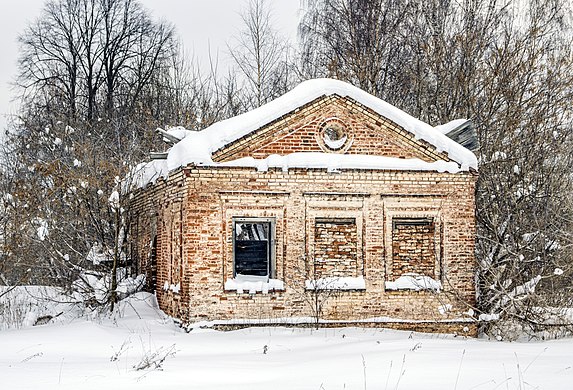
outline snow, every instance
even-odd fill
[[[44,241],[49,234],[48,222],[45,220],[38,218],[37,217],[36,221],[39,225],[36,230],[36,233],[40,241]]]
[[[100,303],[107,302],[110,291],[111,281],[111,275],[107,273],[83,270],[74,282],[72,286],[74,292],[71,296],[75,302],[84,302],[95,301]],[[141,275],[135,277],[127,277],[127,269],[119,267],[117,271],[117,284],[116,291],[119,297],[125,297],[141,290],[145,283],[145,276]],[[69,296],[67,300],[71,300]]]
[[[113,257],[113,253],[105,248],[98,242],[95,242],[92,246],[86,256],[86,260],[94,265],[98,265],[103,262],[110,261]]]
[[[438,310],[441,315],[446,315],[452,310],[453,306],[450,304],[445,304],[438,306]]]
[[[262,318],[257,319],[249,318],[236,318],[224,320],[199,321],[191,323],[185,325],[185,329],[189,331],[200,329],[213,328],[217,326],[241,325],[256,326],[281,326],[288,325],[293,326],[298,325],[303,326],[314,325],[318,322],[320,324],[331,325],[360,326],[364,324],[370,325],[376,323],[383,327],[384,324],[391,323],[395,324],[400,323],[427,323],[429,320],[417,320],[398,318],[385,316],[377,317],[371,317],[355,320],[341,320],[317,319],[314,317],[294,317],[284,317]],[[431,320],[435,323],[450,323],[454,322],[459,323],[472,323],[476,320],[462,316],[461,318],[454,318]]]
[[[169,282],[165,281],[163,288],[164,291],[171,291],[177,294],[180,292],[180,283],[174,284],[170,284]]]
[[[158,127],[157,131],[161,134],[167,133],[169,135],[179,140],[183,139],[189,135],[196,132],[188,130],[181,126],[177,126],[164,130]],[[168,139],[164,137],[164,141],[168,141]]]
[[[244,275],[238,274],[233,278],[226,280],[224,287],[226,291],[235,291],[240,294],[247,292],[250,294],[261,292],[264,294],[274,290],[284,290],[284,285],[283,281],[262,276]]]
[[[534,293],[536,288],[538,284],[541,280],[541,275],[537,275],[524,283],[516,286],[510,291],[505,294],[499,301],[495,303],[494,308],[497,310],[505,306],[512,301],[521,300],[530,295]],[[504,281],[501,285],[505,291],[508,287],[514,282],[510,279]],[[495,286],[491,286],[490,288],[495,288]]]
[[[479,320],[488,322],[491,321],[495,321],[499,320],[500,316],[498,313],[483,313],[479,315]]]
[[[108,197],[108,202],[111,208],[115,210],[118,210],[120,206],[120,197],[118,191],[114,190],[111,194],[109,198]]]
[[[146,163],[140,163],[133,169],[131,171],[130,183],[133,188],[141,188],[150,183],[154,183],[157,179],[162,178],[167,178],[169,171],[167,168],[167,160],[153,160]]]
[[[339,149],[345,144],[347,140],[347,136],[343,136],[343,137],[337,140],[332,140],[329,136],[325,134],[323,138],[323,140],[328,147],[333,150],[337,150]]]
[[[169,287],[170,290],[176,294],[179,294],[180,290],[180,283],[176,283],[178,284],[171,284]]]
[[[419,159],[403,159],[388,157],[368,155],[334,154],[315,152],[300,152],[282,156],[274,154],[264,159],[255,159],[251,157],[247,157],[222,163],[211,163],[212,166],[235,167],[250,167],[255,168],[259,171],[265,172],[270,168],[279,168],[286,172],[292,168],[325,168],[330,172],[335,172],[341,169],[364,169],[369,170],[376,169],[430,171],[456,173],[460,171],[459,166],[453,162],[438,161],[434,162],[426,162]]]
[[[405,273],[398,278],[394,281],[389,281],[385,282],[385,288],[388,290],[413,290],[417,291],[424,290],[431,290],[439,292],[442,287],[441,282],[435,280],[431,277],[414,273]]]
[[[139,293],[120,303],[114,314],[92,318],[88,315],[75,320],[66,312],[46,325],[0,331],[0,376],[9,389],[116,389],[129,390],[186,389],[193,388],[214,390],[321,389],[423,389],[427,390],[456,389],[532,389],[570,390],[573,377],[571,354],[573,339],[539,342],[501,342],[444,335],[434,335],[378,329],[347,328],[323,329],[264,327],[225,332],[197,328],[187,334],[158,309],[153,295]],[[137,371],[134,367],[150,362],[149,369]],[[65,309],[52,304],[56,314]]]
[[[313,280],[305,280],[305,286],[307,290],[363,290],[366,288],[364,279],[361,275],[361,277],[330,277],[320,278]]]

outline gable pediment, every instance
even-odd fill
[[[257,159],[264,159],[274,154],[287,155],[292,153],[313,152],[339,154],[355,154],[409,159],[416,158],[427,162],[442,161],[452,161],[446,153],[437,151],[435,147],[427,142],[419,139],[396,123],[384,117],[347,96],[330,95],[320,97],[224,146],[213,154],[213,160],[217,162],[225,162],[241,158],[250,157]]]

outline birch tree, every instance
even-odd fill
[[[272,27],[272,17],[269,6],[265,0],[249,0],[248,7],[242,14],[243,28],[238,32],[237,37],[228,44],[228,49],[234,64],[240,75],[240,80],[244,81],[246,89],[243,93],[246,109],[256,108],[288,91],[290,85],[289,45],[285,39],[279,36],[278,32]]]

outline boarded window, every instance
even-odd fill
[[[314,237],[314,261],[316,277],[352,277],[357,276],[357,249],[358,239],[356,222],[355,218],[337,219],[316,218],[315,222]]]
[[[234,275],[272,276],[272,242],[274,225],[271,220],[261,219],[251,219],[247,220],[243,219],[236,219],[234,222],[234,236],[233,240],[234,246]]]
[[[421,274],[432,277],[435,275],[436,253],[435,242],[435,228],[434,221],[430,218],[404,218],[402,219],[393,219],[392,228],[392,275],[398,276],[408,273],[414,273]]]

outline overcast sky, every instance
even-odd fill
[[[202,63],[208,63],[209,47],[213,58],[218,57],[221,63],[226,55],[226,42],[241,26],[240,12],[248,0],[139,0],[150,11],[154,17],[174,23],[187,52],[191,54]],[[5,128],[7,116],[15,112],[16,106],[12,102],[14,94],[9,84],[15,79],[18,51],[17,36],[29,23],[39,17],[45,0],[0,0],[0,130]],[[301,0],[271,0],[274,24],[281,33],[295,40]]]

